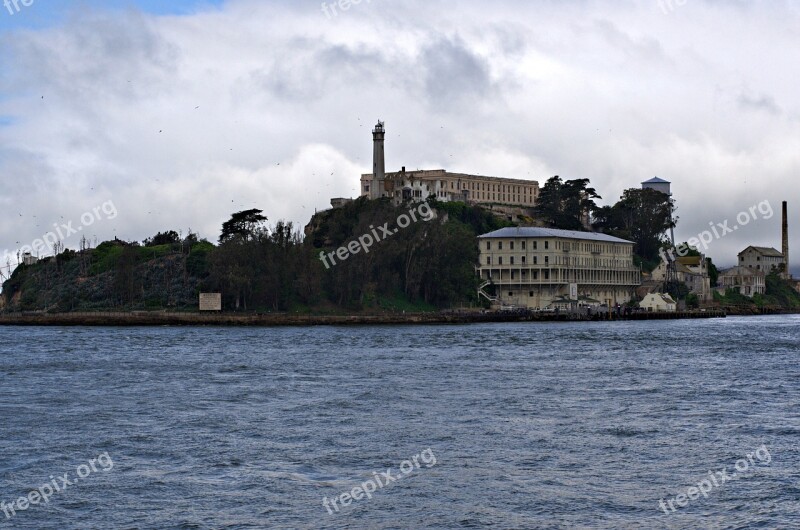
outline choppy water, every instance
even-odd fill
[[[0,328],[0,500],[8,504],[57,477],[76,478],[77,467],[106,452],[114,467],[106,471],[100,466],[73,485],[9,519],[0,511],[0,528],[502,528],[800,528],[800,318],[790,316],[694,321],[399,327],[248,329],[194,328]],[[395,477],[402,462],[431,449],[409,475],[330,515],[321,501],[343,494],[389,468]],[[667,516],[658,506],[708,477],[708,471],[730,470],[749,453],[753,463],[740,479],[723,483]],[[752,455],[764,444],[770,462]]]

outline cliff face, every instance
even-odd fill
[[[110,246],[89,251],[82,255],[72,252],[30,266],[20,266],[3,286],[0,307],[9,311],[61,311],[92,310],[116,308],[125,309],[192,308],[198,305],[197,297],[199,278],[188,271],[188,255],[161,248],[125,247],[114,248]]]

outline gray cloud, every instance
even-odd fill
[[[781,110],[773,97],[765,94],[761,94],[756,96],[742,93],[738,99],[738,103],[741,108],[745,110],[751,110],[765,112],[777,116],[781,114]]]
[[[425,75],[424,94],[436,108],[462,109],[462,105],[469,105],[481,98],[492,96],[492,86],[487,63],[464,44],[461,39],[439,38],[422,50],[420,60],[420,69]]]
[[[0,250],[41,236],[46,225],[74,218],[111,198],[119,211],[118,218],[93,225],[91,236],[142,239],[164,229],[194,229],[213,240],[231,212],[250,207],[262,207],[272,221],[283,218],[303,225],[316,208],[327,208],[329,197],[357,195],[358,175],[370,169],[371,127],[379,117],[387,122],[387,162],[390,167],[424,167],[543,180],[557,173],[564,178],[589,178],[607,203],[654,174],[670,180],[681,212],[677,238],[685,239],[763,200],[792,202],[793,226],[800,220],[799,158],[800,120],[782,118],[800,115],[794,57],[777,51],[796,49],[797,9],[777,3],[739,4],[691,1],[666,16],[653,1],[464,1],[455,8],[441,1],[363,2],[329,20],[314,2],[269,2],[236,0],[217,10],[182,16],[157,16],[132,12],[92,12],[88,7],[56,27],[7,33],[0,37],[5,52],[0,59],[0,205]],[[779,219],[760,220],[714,244],[709,252],[719,263],[733,263],[736,252],[750,244],[779,245]]]

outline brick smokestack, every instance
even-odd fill
[[[784,278],[789,279],[791,278],[789,262],[789,247],[788,224],[788,206],[787,201],[783,201],[782,206],[782,250],[785,266]]]

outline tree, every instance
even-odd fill
[[[268,220],[267,217],[262,215],[262,210],[256,209],[252,209],[235,213],[231,216],[231,219],[223,224],[221,235],[219,239],[220,244],[233,241],[247,242],[255,237],[257,233],[264,229],[263,223]]]
[[[625,191],[619,202],[613,206],[601,208],[595,211],[593,227],[605,233],[636,242],[634,252],[645,261],[657,264],[660,250],[667,242],[665,235],[667,231],[675,226],[671,216],[671,200],[669,196],[656,190],[632,188]]]
[[[584,230],[584,218],[598,209],[594,199],[601,198],[594,188],[589,187],[590,179],[577,179],[563,182],[559,176],[554,176],[548,180],[541,189],[534,211],[535,215],[552,227],[567,230]]]
[[[176,232],[172,230],[163,232],[159,232],[154,236],[143,241],[143,246],[148,247],[177,244],[181,241],[180,235]]]

